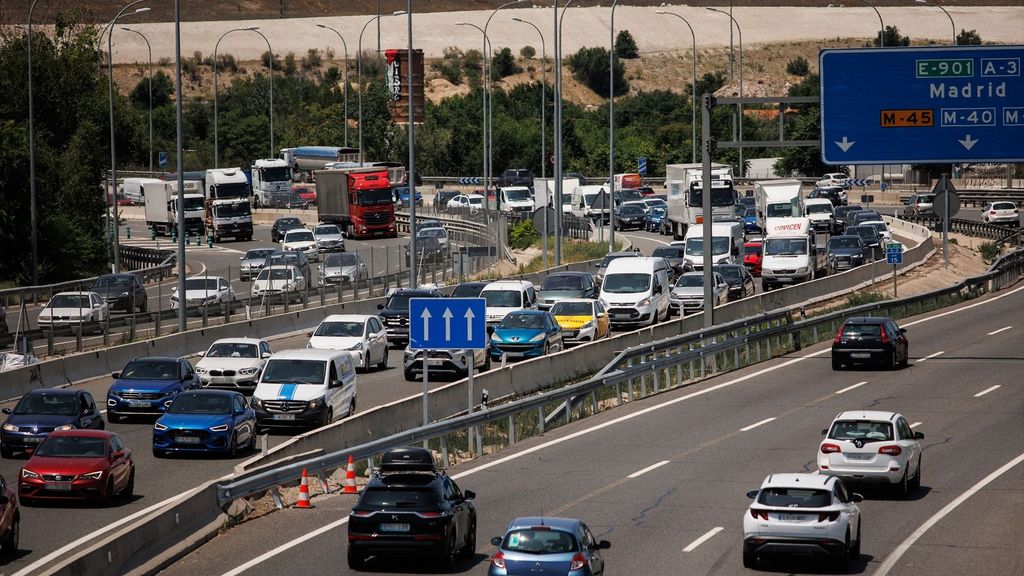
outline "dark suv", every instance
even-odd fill
[[[386,304],[378,304],[379,315],[385,326],[389,345],[395,346],[409,341],[409,299],[418,298],[443,297],[442,293],[435,288],[414,289],[410,288],[396,290],[390,295]]]
[[[106,274],[98,277],[93,286],[92,291],[98,293],[108,305],[110,311],[121,310],[131,313],[137,310],[143,313],[147,311],[148,303],[148,297],[140,276],[136,274],[125,273],[123,274]]]
[[[271,228],[271,241],[275,243],[279,242],[284,238],[285,234],[288,230],[305,227],[300,219],[296,217],[279,217],[273,224]]]
[[[350,513],[348,527],[348,564],[351,569],[362,569],[371,555],[389,556],[395,553],[426,553],[449,569],[453,568],[459,558],[470,559],[475,555],[477,519],[474,503],[475,494],[471,491],[462,492],[456,483],[445,472],[436,470],[430,451],[421,448],[408,447],[391,449],[383,455],[380,469],[374,472]]]
[[[524,169],[507,169],[501,173],[496,186],[500,187],[523,186],[533,190],[534,185],[534,177],[531,171]]]
[[[876,364],[894,369],[907,366],[909,358],[909,345],[906,335],[906,329],[899,327],[895,320],[885,317],[849,317],[837,333],[832,344],[831,355],[832,369],[839,371],[844,365],[861,364]]]

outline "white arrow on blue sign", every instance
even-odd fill
[[[486,348],[486,301],[481,298],[414,298],[409,300],[410,308],[410,348],[416,350],[425,350],[482,349]]]

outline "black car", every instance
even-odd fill
[[[271,238],[272,242],[277,243],[281,241],[288,230],[305,227],[299,218],[293,217],[281,217],[276,219],[271,228]]]
[[[852,226],[858,226],[865,222],[872,221],[883,221],[881,215],[874,211],[870,210],[863,210],[853,213],[848,216],[847,223]]]
[[[864,244],[865,253],[869,259],[873,260],[881,257],[882,247],[882,238],[878,230],[872,226],[853,226],[846,229],[845,234],[850,235],[858,235],[862,240]]]
[[[447,210],[448,201],[462,193],[457,190],[437,190],[434,197],[433,204],[435,211]]]
[[[148,297],[140,276],[136,274],[123,273],[121,274],[106,274],[98,277],[93,285],[92,290],[100,295],[108,305],[110,311],[121,310],[131,313],[137,310],[143,313],[147,311],[148,305]]]
[[[638,205],[622,205],[617,211],[616,218],[616,229],[620,230],[635,229],[639,230],[643,228],[646,211]]]
[[[834,186],[836,187],[831,187],[815,188],[808,196],[808,198],[825,198],[829,199],[834,207],[838,207],[844,205],[844,201],[847,197],[842,187]]]
[[[34,450],[46,437],[50,432],[59,429],[104,429],[105,424],[91,394],[83,390],[47,388],[32,390],[25,394],[13,408],[3,408],[2,412],[8,416],[0,433],[0,454],[4,458],[12,458],[16,451]]]
[[[750,296],[754,295],[756,291],[756,286],[753,277],[744,265],[736,264],[730,264],[726,265],[717,265],[713,267],[713,271],[720,273],[728,285],[728,301],[730,302]]]
[[[850,213],[865,210],[861,205],[847,205],[845,206],[839,206],[834,209],[834,216],[837,227],[841,231],[845,229],[847,225],[846,218]]]
[[[457,483],[444,472],[436,469],[430,452],[420,447],[393,448],[383,455],[380,469],[375,471],[350,512],[348,526],[348,566],[355,570],[363,568],[371,556],[389,557],[396,553],[423,554],[447,568],[453,568],[459,559],[472,559],[476,551],[477,516],[474,504],[475,493],[469,490],[462,492]]]
[[[909,358],[909,345],[906,336],[906,329],[900,328],[893,319],[885,317],[851,317],[846,320],[836,335],[831,348],[832,370],[841,370],[845,365],[860,364],[876,364],[894,369],[907,366]]]
[[[870,251],[859,234],[849,234],[830,237],[826,246],[829,272],[833,273],[857,267],[869,261]]]
[[[652,252],[651,256],[664,258],[673,269],[673,276],[677,277],[683,274],[694,270],[692,263],[686,261],[685,246],[673,246],[661,246],[657,248]]]
[[[477,281],[470,281],[468,282],[462,282],[455,287],[450,297],[455,298],[478,298],[484,287],[491,282]]]
[[[448,256],[448,251],[440,238],[434,236],[418,235],[416,239],[416,245],[417,263],[437,263],[444,262]],[[405,249],[405,260],[407,268],[411,265],[410,260],[410,244],[406,244]]]
[[[409,341],[409,299],[414,298],[442,297],[443,295],[440,291],[434,288],[423,288],[419,289],[405,288],[397,290],[389,296],[388,301],[384,304],[378,304],[379,316],[382,320],[386,328],[388,343],[393,346]]]
[[[532,192],[534,184],[534,177],[532,171],[525,169],[505,169],[502,173],[497,182],[496,187],[502,187],[523,186],[529,188]]]

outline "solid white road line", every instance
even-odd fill
[[[620,235],[631,239],[647,241],[654,242],[663,245],[669,245],[669,242],[657,239],[644,236],[637,236],[624,234],[620,233]]]
[[[901,325],[904,327],[911,326],[947,316],[971,309],[978,306],[986,305],[1015,294],[1024,290],[1024,285],[1009,292],[978,302],[948,311],[923,318],[910,322]]]
[[[859,387],[867,383],[866,381],[863,381],[847,387],[842,389],[835,392],[835,394],[841,394]]]
[[[770,422],[776,420],[776,417],[771,417],[748,426],[741,428],[740,431],[745,432],[753,429],[762,425]]]
[[[685,553],[691,552],[725,528],[721,527],[715,527],[692,542],[682,550]]]
[[[939,351],[932,354],[926,356],[916,361],[918,364],[940,355],[944,354],[944,351]]]
[[[644,474],[660,467],[671,462],[668,460],[664,460],[628,475],[627,478],[632,479],[636,478]]]
[[[915,428],[921,424],[923,423],[919,421],[911,424],[910,425],[911,428]]]
[[[992,336],[1011,329],[1013,328],[1012,324],[1011,326],[1007,326],[988,333],[987,335]]]
[[[995,385],[982,391],[974,395],[975,398],[980,397],[1001,387],[1001,385]]]
[[[874,576],[885,576],[896,564],[911,546],[933,526],[973,495],[1003,474],[1024,460],[1024,454],[1021,454],[998,469],[983,479],[945,506],[926,521],[905,540],[891,553],[886,558],[876,572]]]

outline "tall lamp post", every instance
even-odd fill
[[[545,108],[546,98],[546,57],[545,40],[543,35],[537,26],[530,22],[514,16],[511,20],[526,24],[534,28],[537,32],[540,38],[542,47],[541,72],[542,70],[541,97],[541,178],[546,180],[546,112]],[[548,224],[547,220],[548,212],[551,206],[551,197],[549,199],[547,189],[544,192],[545,199],[544,226],[543,242],[544,264],[546,270],[548,267]]]
[[[609,69],[609,93],[608,97],[609,105],[609,194],[611,201],[609,225],[609,252],[614,252],[614,239],[616,215],[614,198],[615,184],[614,178],[615,170],[615,128],[614,105],[614,91],[615,35],[614,18],[618,0],[613,0],[611,7],[610,24]]]
[[[214,168],[219,168],[219,148],[218,125],[218,52],[220,42],[228,35],[234,32],[251,30],[249,28],[234,28],[223,33],[215,44],[215,48],[213,62],[214,79],[213,90],[214,112],[214,136],[215,140],[214,153]]]
[[[259,27],[250,27],[245,30],[251,31],[256,33],[263,38],[268,48],[269,58],[268,56],[269,79],[269,110],[270,132],[270,154],[267,158],[274,158],[274,131],[273,100],[273,53],[269,41],[264,34],[260,32]]]
[[[149,108],[149,171],[153,173],[153,99],[152,92],[153,66],[151,46],[145,35],[138,31],[127,27],[122,27],[122,30],[136,33],[144,40],[147,45],[149,72],[148,76]]]
[[[953,36],[952,37],[953,42],[952,43],[953,45],[957,45],[957,38],[956,27],[953,19],[949,12],[941,5],[930,2],[927,0],[915,0],[916,3],[938,7],[939,9],[943,11],[951,23]]]
[[[491,55],[485,52],[484,59],[487,87],[487,128],[486,132],[487,138],[486,152],[488,159],[488,166],[485,185],[485,199],[490,188],[492,179],[493,167],[493,89],[491,85],[491,72],[490,65]],[[495,8],[486,20],[483,30],[484,37],[487,37],[487,31],[491,20],[499,11],[508,6],[524,2],[527,0],[512,0]]]
[[[347,44],[344,38],[339,31],[332,27],[321,24],[315,25],[322,29],[330,30],[336,34],[343,44],[344,54],[343,86],[345,127],[344,128],[344,146],[348,148],[349,144],[348,134],[349,132],[348,97],[349,92],[348,71],[348,59]]]
[[[38,251],[36,193],[35,162],[34,121],[32,65],[32,20],[33,12],[38,0],[34,0],[30,6],[28,21],[27,52],[29,117],[30,194],[30,225],[32,286],[38,285]]]
[[[691,99],[692,117],[691,121],[692,129],[691,163],[696,163],[696,150],[697,146],[696,133],[696,110],[697,106],[696,87],[696,46],[694,30],[686,18],[674,12],[659,10],[655,14],[670,15],[680,19],[685,23],[690,31],[693,43],[692,56],[691,95]]]
[[[486,74],[486,61],[483,66],[483,72],[481,78],[482,106],[482,181],[485,187],[484,190],[485,205],[486,204],[487,192],[488,156],[487,155],[487,98],[486,81],[484,77]],[[476,29],[482,34],[483,40],[483,52],[486,60],[486,54],[488,53],[489,39],[483,29],[475,24],[464,22],[456,22],[456,26],[468,26]]]
[[[176,85],[175,90],[177,187],[178,191],[184,191],[183,157],[184,153],[183,138],[183,105],[182,82],[180,18],[180,0],[174,0],[175,42],[175,63]],[[185,239],[186,233],[184,213],[184,194],[179,192],[178,197],[177,223],[178,231],[177,237],[178,295],[186,295],[185,268]],[[178,309],[179,332],[183,332],[187,329],[186,306],[180,305]]]
[[[114,119],[112,63],[112,39],[113,27],[107,35],[108,45],[108,88],[110,136],[111,170],[111,184],[113,197],[111,201],[113,205],[114,229],[114,273],[120,273],[119,244],[120,226],[116,196],[116,185],[117,181],[116,168],[116,133]],[[129,8],[146,0],[135,0],[121,9],[111,21],[111,26],[121,18]],[[135,9],[132,15],[150,11],[148,7]]]
[[[408,186],[410,202],[410,259],[411,287],[415,288],[419,286],[417,274],[416,227],[416,206],[415,197],[416,191],[415,154],[414,89],[413,42],[413,0],[407,0],[407,104],[408,168]],[[424,378],[424,389],[428,386],[426,376]],[[424,424],[429,423],[425,412]],[[426,353],[424,353],[424,362],[426,362]],[[426,389],[424,396],[426,399]]]
[[[555,37],[553,42],[555,51],[554,64],[554,79],[553,83],[555,103],[554,110],[555,119],[554,124],[554,147],[555,163],[554,167],[555,189],[555,205],[559,207],[556,213],[556,227],[555,265],[560,267],[562,255],[562,200],[563,192],[562,163],[562,71],[561,41],[562,37],[561,27],[567,8],[576,0],[567,0],[559,13],[558,0],[553,0],[554,25]]]
[[[358,101],[358,131],[359,161],[361,167],[364,162],[363,135],[363,97],[364,87],[362,81],[362,38],[367,26],[383,16],[379,13],[365,23],[360,32],[357,49],[357,76],[359,88]],[[397,16],[405,14],[405,11],[396,11],[391,14]]]
[[[738,23],[732,15],[722,10],[707,6],[707,10],[724,14],[729,17],[732,22],[736,26],[739,50],[739,95],[740,99],[744,99],[743,76],[743,55],[742,32]],[[739,147],[739,170],[741,178],[745,173],[745,168],[742,142],[744,138],[743,121],[743,103],[738,104],[739,126],[739,139],[741,143]]]
[[[884,23],[879,11],[872,3],[867,0],[860,0],[865,4],[872,8],[875,12],[879,20],[880,26],[880,32],[879,41],[880,47],[885,47],[884,38],[885,30]]]

